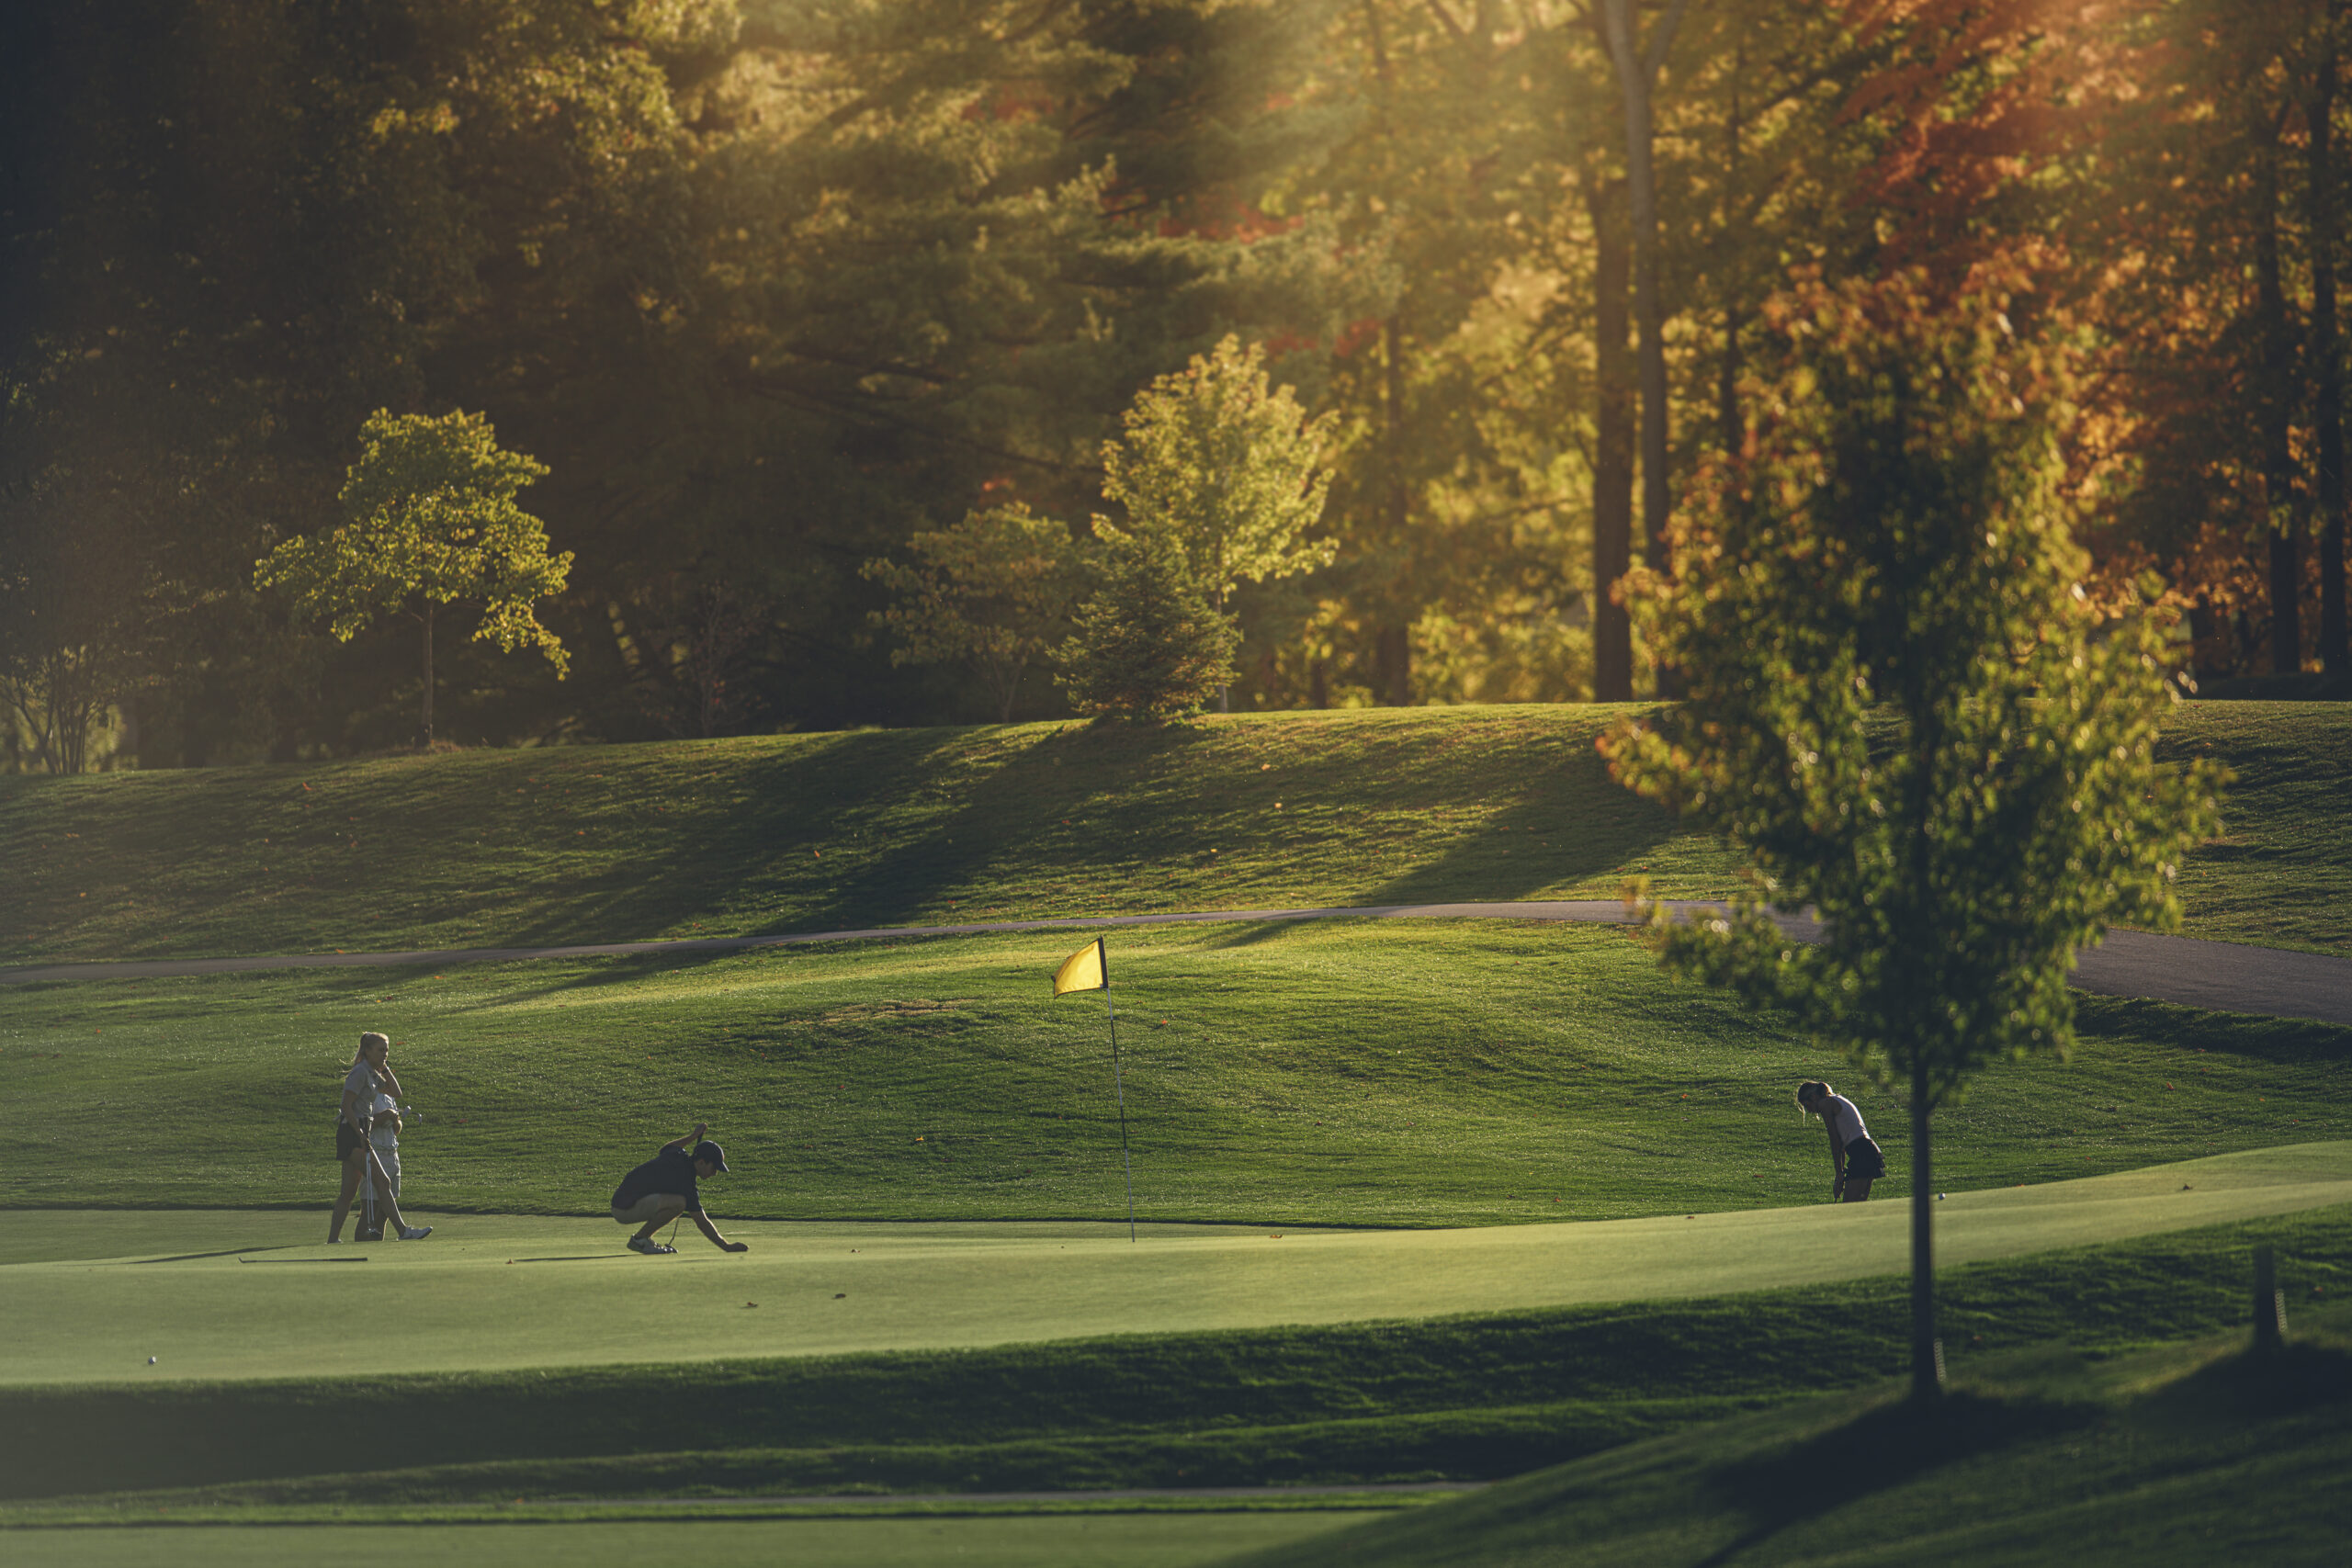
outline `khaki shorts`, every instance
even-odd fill
[[[642,1224],[668,1213],[684,1213],[685,1201],[683,1195],[671,1193],[648,1193],[628,1208],[616,1206],[611,1210],[614,1220],[620,1224]],[[664,1205],[675,1205],[674,1209],[666,1209]]]

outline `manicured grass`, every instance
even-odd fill
[[[2352,1355],[2334,1334],[2266,1360],[2213,1342],[2088,1367],[2047,1353],[2018,1359],[1923,1415],[1889,1388],[1811,1401],[1645,1442],[1523,1477],[1479,1495],[1252,1555],[1248,1568],[1352,1568],[1606,1564],[1612,1568],[1675,1568],[1759,1563],[2046,1564],[2050,1562],[2338,1564],[2352,1524]]]
[[[269,1247],[229,1255],[197,1247],[153,1260],[104,1257],[105,1216],[87,1216],[85,1259],[18,1264],[0,1271],[0,1320],[45,1325],[0,1363],[0,1382],[264,1377],[293,1371],[359,1376],[388,1364],[407,1371],[498,1370],[974,1346],[1072,1338],[1111,1330],[1152,1333],[1347,1322],[1577,1303],[1682,1298],[1896,1273],[1906,1266],[1909,1224],[1903,1205],[1881,1202],[1544,1225],[1318,1235],[1238,1229],[1129,1241],[1114,1228],[1004,1226],[743,1225],[750,1254],[727,1256],[682,1231],[683,1254],[651,1260],[624,1251],[611,1222],[451,1218],[424,1244]],[[2310,1144],[2049,1185],[1956,1193],[1937,1205],[1939,1257],[1954,1264],[2352,1201],[2352,1144]],[[350,1333],[355,1314],[372,1321],[366,1336]]]
[[[424,1115],[403,1137],[410,1201],[431,1211],[601,1214],[620,1174],[700,1118],[711,1121],[736,1169],[708,1189],[720,1218],[1112,1219],[1125,1214],[1108,1048],[1099,996],[1049,998],[1046,974],[1072,943],[1066,933],[1023,933],[710,956],[379,972],[307,971],[11,988],[0,1034],[0,1202],[13,1207],[305,1207],[319,1216],[333,1195],[330,1122],[352,1043],[363,1027],[390,1031],[404,1087]],[[1823,1073],[1854,1094],[1894,1164],[1883,1197],[1905,1191],[1903,1113],[1826,1054],[1720,993],[1664,977],[1645,948],[1616,930],[1489,922],[1388,922],[1141,930],[1112,938],[1137,1206],[1145,1220],[1253,1224],[1452,1224],[1737,1210],[1826,1198],[1829,1162],[1821,1132],[1789,1103],[1793,1082]],[[1940,1119],[1939,1186],[1951,1190],[2054,1179],[2290,1142],[2352,1137],[2351,1029],[2086,998],[2086,1040],[2075,1061],[2002,1066]]]
[[[1732,885],[1731,859],[1611,784],[1591,743],[1617,709],[1527,706],[1237,716],[1159,733],[1042,725],[455,754],[318,765],[55,779],[0,777],[0,961],[548,944],[1121,912],[1615,895],[1625,875],[1644,873],[1672,896],[1716,896]],[[2352,716],[2339,705],[2215,704],[2177,709],[2167,750],[2221,757],[2240,770],[2223,840],[2192,857],[2185,874],[2191,933],[2345,952],[2352,935],[2339,890],[2352,881],[2352,826],[2339,795],[2352,766]]]
[[[1188,1568],[1222,1561],[1237,1551],[1307,1539],[1351,1522],[1344,1513],[1257,1512],[1234,1514],[1042,1516],[1007,1518],[799,1519],[758,1521],[676,1519],[530,1525],[426,1526],[390,1529],[291,1526],[262,1529],[160,1528],[129,1529],[18,1531],[0,1537],[0,1551],[23,1551],[57,1568],[148,1568],[156,1563],[301,1568],[330,1562],[341,1568],[439,1568],[454,1561],[473,1568],[562,1563],[569,1568],[637,1568],[648,1562],[788,1562],[796,1568],[926,1568],[944,1562],[989,1568]]]
[[[411,1520],[566,1514],[565,1498],[637,1499],[650,1517],[667,1496],[968,1491],[1373,1483],[1503,1477],[1707,1419],[1887,1378],[1905,1364],[1905,1281],[1880,1279],[1744,1295],[1329,1327],[1125,1336],[983,1349],[417,1376],[343,1371],[312,1355],[300,1375],[275,1380],[0,1389],[0,1522],[118,1522],[128,1517]],[[2251,1246],[2274,1243],[2293,1323],[2352,1291],[2352,1205],[1943,1270],[1940,1325],[1953,1364],[1963,1371],[2005,1349],[2059,1339],[2099,1356],[2243,1326]],[[367,1314],[395,1361],[397,1311]]]

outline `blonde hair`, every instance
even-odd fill
[[[360,1034],[358,1046],[353,1060],[354,1066],[367,1059],[371,1046],[380,1046],[387,1050],[390,1043],[387,1034],[370,1031]]]
[[[1796,1090],[1795,1100],[1798,1106],[1809,1114],[1818,1114],[1811,1101],[1831,1098],[1835,1092],[1829,1084],[1821,1080],[1805,1080],[1799,1085]]]

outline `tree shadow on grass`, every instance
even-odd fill
[[[1749,1517],[1751,1528],[1700,1563],[1699,1568],[1722,1568],[1783,1530],[1948,1465],[2015,1444],[2086,1425],[2098,1416],[2097,1408],[2026,1399],[2003,1399],[1962,1392],[1948,1394],[1934,1406],[1921,1407],[1907,1400],[1878,1406],[1848,1422],[1786,1448],[1722,1468],[1712,1480],[1722,1500]]]

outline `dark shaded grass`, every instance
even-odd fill
[[[14,1499],[137,1488],[206,1488],[177,1502],[420,1501],[663,1491],[951,1490],[1498,1478],[1725,1414],[1894,1376],[1906,1361],[1907,1287],[1891,1279],[1724,1299],[1349,1326],[1142,1337],[977,1350],[562,1371],[0,1391],[0,1483]],[[2061,1339],[2096,1355],[2225,1330],[2248,1321],[2247,1259],[2256,1239],[2277,1244],[2294,1311],[2352,1295],[2352,1207],[1952,1270],[1943,1278],[1943,1329],[1955,1367],[2011,1348]]]
[[[1963,1389],[1925,1411],[1886,1388],[1808,1401],[1686,1431],[1522,1477],[1492,1491],[1240,1560],[1254,1568],[1594,1564],[1719,1568],[1755,1563],[2340,1563],[2352,1515],[2352,1490],[2342,1483],[2352,1459],[2352,1357],[2339,1344],[2297,1344],[2267,1359],[2207,1340],[2098,1370],[2037,1356],[2041,1375],[2007,1373],[1988,1390]]]

